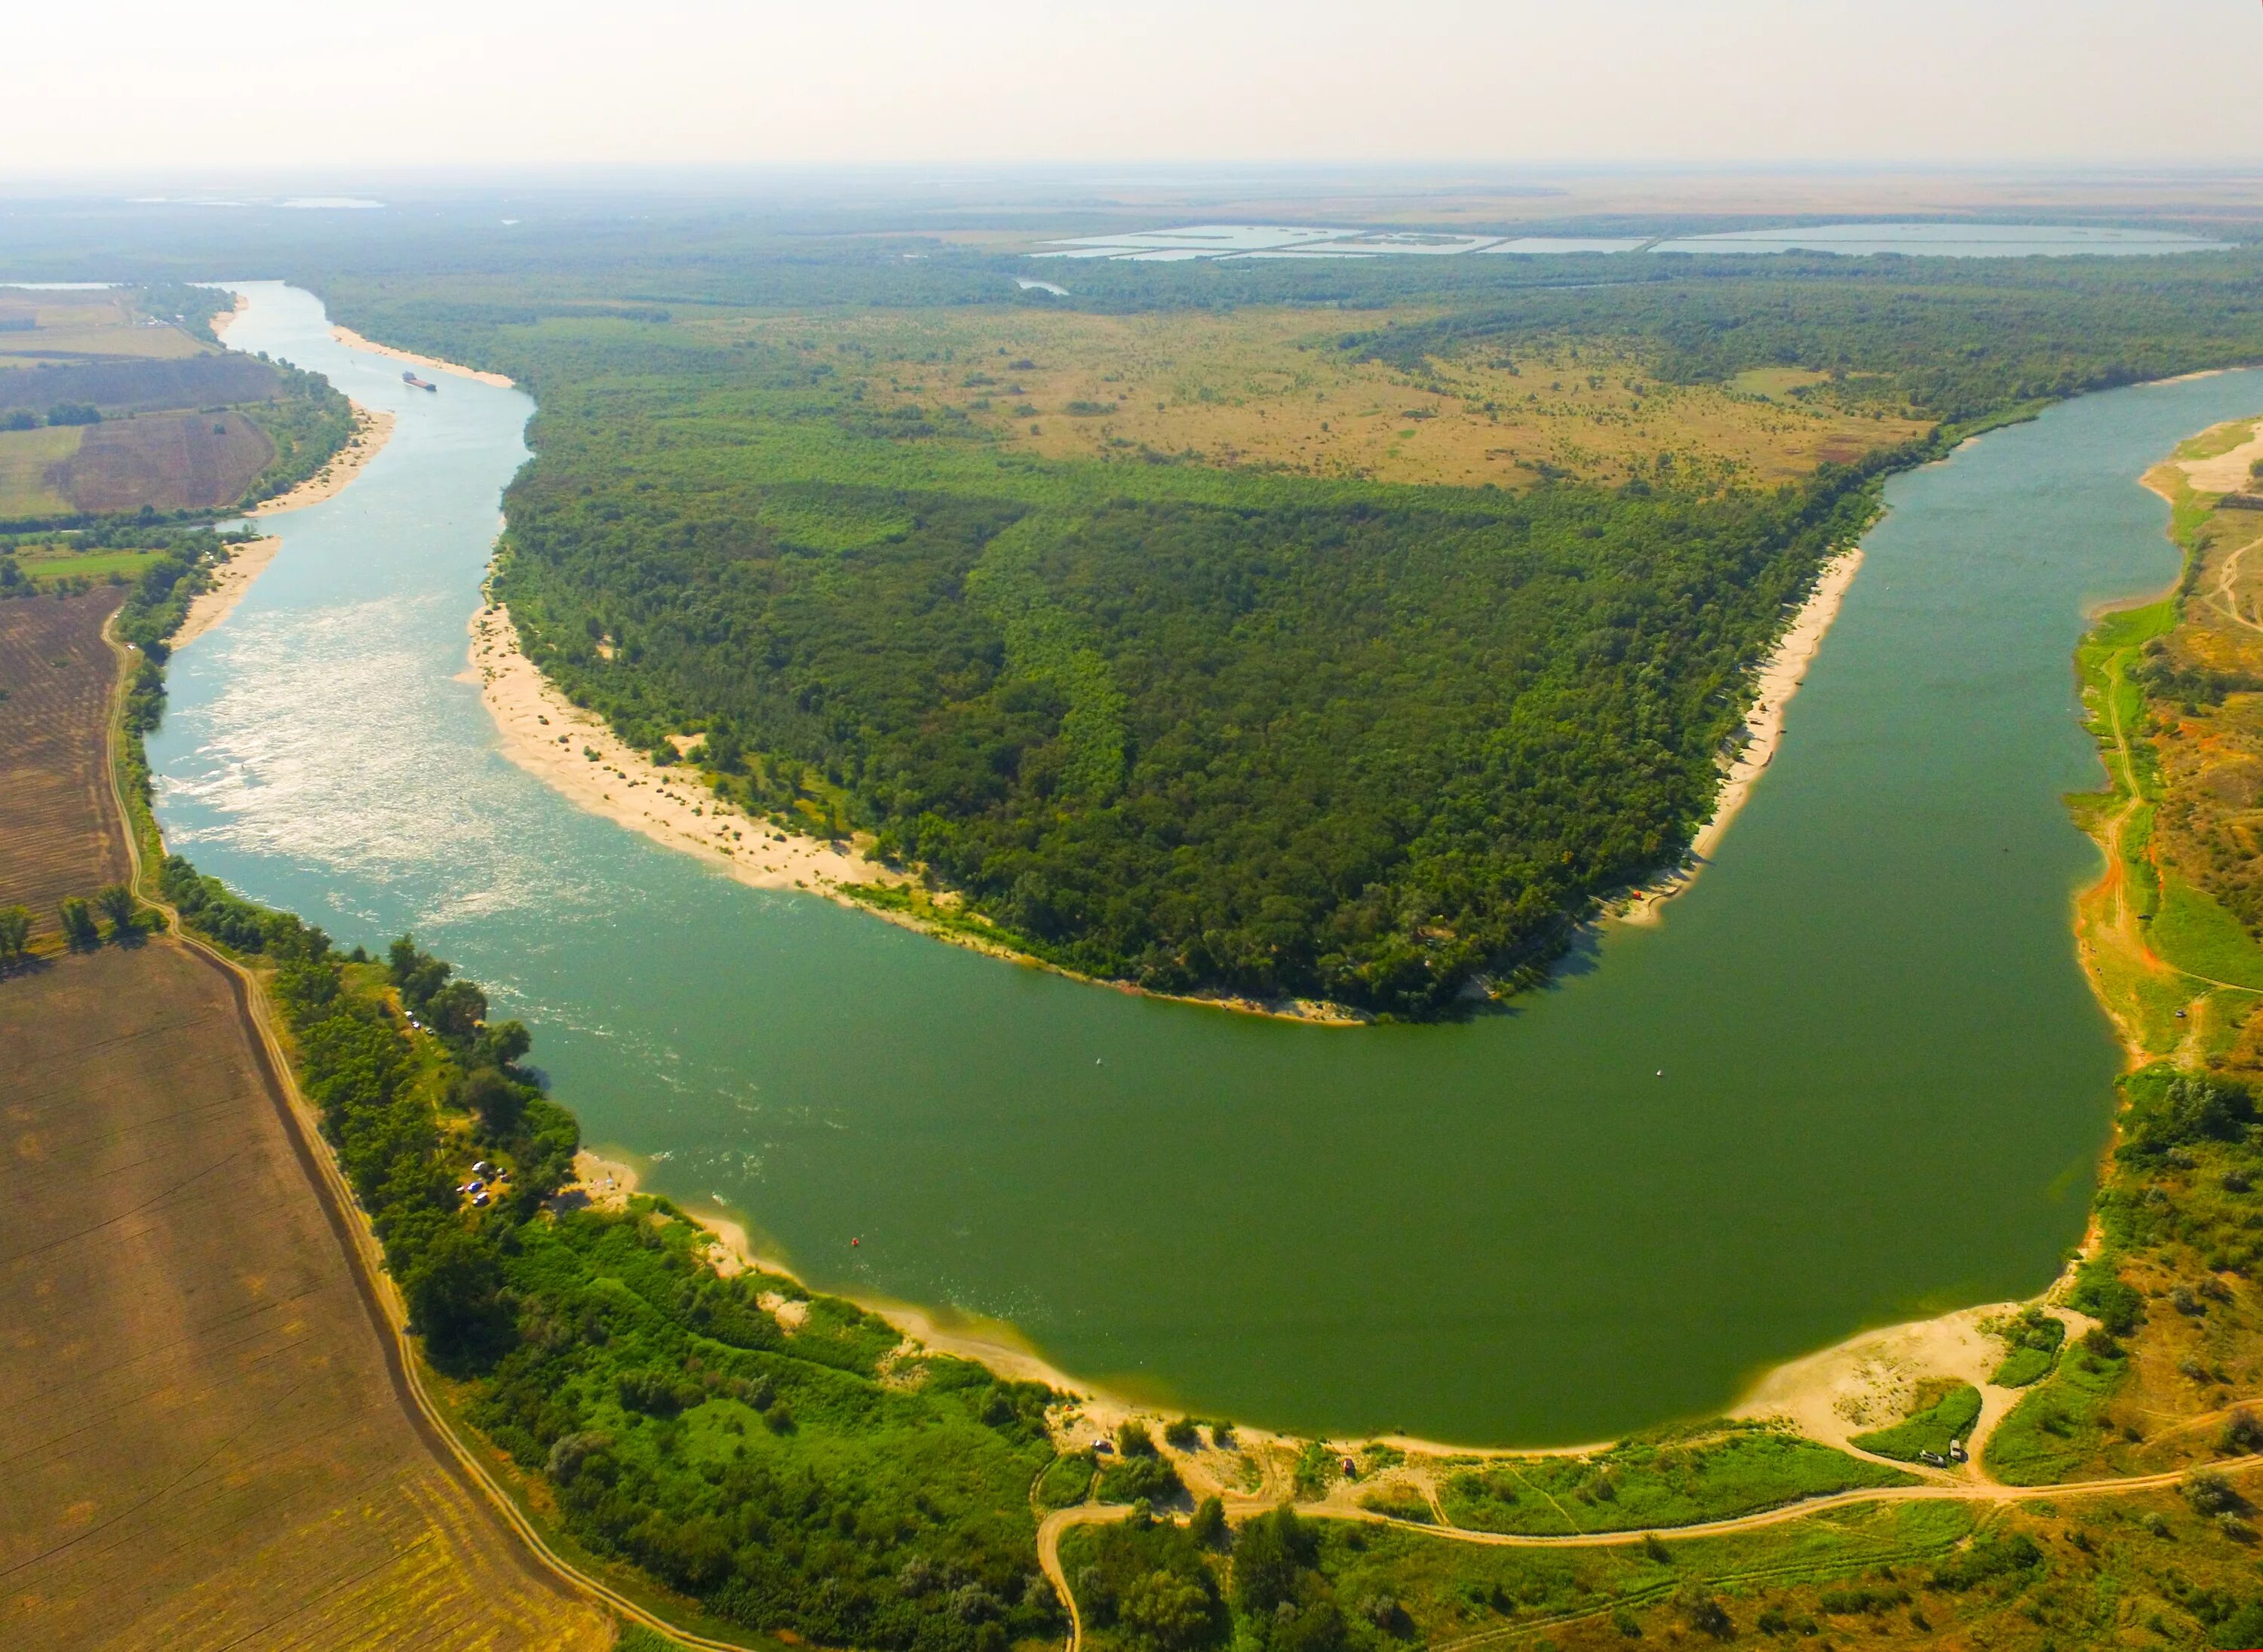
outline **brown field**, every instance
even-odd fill
[[[0,369],[25,366],[62,357],[178,359],[210,352],[213,348],[170,324],[152,324],[137,315],[125,297],[114,292],[0,290]]]
[[[1670,453],[1685,475],[1762,482],[1779,482],[1922,432],[1927,425],[1840,407],[1820,393],[1819,375],[1779,376],[1742,387],[1659,385],[1629,350],[1567,341],[1547,348],[1463,350],[1419,375],[1351,357],[1307,310],[1274,309],[1118,315],[984,308],[959,312],[741,317],[691,323],[712,335],[785,343],[864,381],[867,400],[881,407],[956,408],[1011,448],[1057,460],[1133,456],[1143,450],[1207,462],[1401,482],[1527,485],[1547,467],[1608,482],[1652,473],[1659,453]],[[1362,315],[1360,327],[1374,330],[1388,317]],[[1400,324],[1428,316],[1407,309]]]
[[[60,484],[76,508],[89,511],[127,511],[148,504],[160,509],[221,507],[235,502],[275,455],[274,442],[240,412],[150,414],[87,428],[83,444],[62,468]]]
[[[5,773],[0,773],[0,906],[21,903],[33,909],[37,928],[56,929],[56,904],[66,895],[88,895],[103,884],[125,880],[129,869],[106,771],[108,702],[116,670],[113,655],[100,636],[102,624],[123,600],[123,590],[105,587],[69,598],[38,597],[0,602],[0,751],[5,754]]]
[[[10,1484],[0,1505],[0,1645],[62,1648],[604,1648],[613,1634],[604,1614],[555,1590],[409,1422],[390,1353],[252,1043],[228,977],[170,939],[106,948],[0,982],[0,1118],[5,1120],[9,1185],[0,1247],[0,1442]]]

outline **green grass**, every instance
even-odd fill
[[[100,581],[114,576],[133,579],[158,560],[163,553],[142,550],[113,550],[88,553],[20,556],[18,564],[25,576],[34,582],[54,583],[72,576]]]
[[[1080,1453],[1059,1457],[1045,1470],[1036,1487],[1036,1498],[1040,1505],[1048,1509],[1064,1508],[1084,1502],[1091,1488],[1095,1467],[1094,1459],[1088,1453]]]
[[[2160,903],[2149,931],[2153,947],[2173,966],[2207,978],[2263,991],[2263,950],[2230,911],[2210,895],[2180,878],[2172,875],[2164,879]]]
[[[2058,1357],[2057,1351],[2024,1347],[2014,1350],[1998,1367],[1989,1379],[1993,1385],[2005,1388],[2024,1388],[2042,1380],[2055,1368]]]
[[[1851,1443],[1860,1449],[1904,1460],[1916,1460],[1921,1452],[1946,1457],[1951,1442],[1968,1437],[1978,1417],[1983,1402],[1977,1388],[1963,1383],[1930,1406],[1892,1427],[1854,1437]]]
[[[2127,1357],[2100,1357],[2079,1349],[2062,1360],[2056,1373],[2030,1390],[1992,1435],[1983,1453],[1985,1468],[1997,1479],[2015,1485],[2050,1484],[2067,1478],[2089,1458],[2106,1426],[2100,1416],[2129,1373]]]
[[[1726,1518],[1847,1489],[1913,1483],[1912,1477],[1777,1429],[1746,1425],[1630,1441],[1592,1458],[1560,1457],[1502,1460],[1450,1476],[1441,1489],[1441,1502],[1450,1521],[1471,1529],[1539,1535],[1669,1527]]]
[[[1436,1518],[1427,1499],[1413,1488],[1401,1485],[1390,1485],[1371,1489],[1361,1494],[1360,1507],[1391,1518],[1419,1525],[1434,1525]]]

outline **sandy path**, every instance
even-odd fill
[[[501,388],[510,388],[514,380],[501,373],[479,370],[373,342],[341,325],[334,325],[330,330],[334,340],[350,348],[418,366]]]
[[[1843,552],[1825,565],[1810,595],[1757,676],[1754,700],[1744,724],[1745,742],[1723,780],[1713,814],[1695,833],[1683,863],[1633,894],[1614,915],[1623,923],[1652,926],[1660,921],[1663,903],[1691,885],[1748,799],[1754,785],[1782,747],[1788,706],[1804,679],[1863,562],[1863,554],[1858,547]]]
[[[507,608],[497,605],[475,612],[471,622],[471,662],[463,680],[479,682],[505,755],[582,808],[702,859],[741,881],[758,887],[829,893],[841,883],[900,884],[907,876],[867,857],[857,848],[789,832],[714,796],[692,767],[660,767],[621,740],[598,716],[573,706],[524,656]]]

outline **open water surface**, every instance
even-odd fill
[[[1875,1323],[2039,1289],[2081,1231],[2118,1056],[2073,955],[2069,898],[2098,864],[2059,801],[2102,772],[2078,723],[2070,658],[2089,604],[2163,586],[2176,572],[2161,505],[2134,478],[2187,432],[2263,407],[2263,374],[2230,374],[2082,399],[1890,484],[1891,511],[1789,720],[1788,743],[1706,873],[1655,931],[1612,930],[1552,988],[1463,1026],[1326,1031],[1147,1001],[976,956],[808,896],[750,890],[573,807],[503,759],[466,666],[466,629],[532,403],[523,395],[439,374],[437,395],[408,389],[396,364],[337,346],[311,295],[261,285],[229,342],[288,358],[400,418],[391,444],[338,499],[278,519],[285,547],[231,619],[176,657],[168,721],[151,745],[168,839],[239,890],[375,946],[408,927],[535,1028],[537,1056],[592,1139],[647,1156],[662,1191],[745,1217],[815,1284],[1009,1319],[1069,1372],[1246,1422],[1350,1432],[1392,1427],[1471,1444],[1580,1441],[1723,1405],[1760,1369]]]

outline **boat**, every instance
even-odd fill
[[[404,382],[412,388],[437,393],[437,384],[419,377],[412,371],[404,371],[401,376]]]

